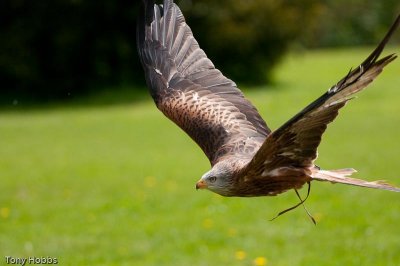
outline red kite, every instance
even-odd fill
[[[310,181],[325,181],[400,192],[400,189],[382,181],[366,181],[349,177],[355,169],[323,170],[313,163],[317,157],[317,149],[327,125],[335,119],[339,110],[358,92],[367,87],[396,56],[392,54],[379,59],[381,52],[400,23],[400,15],[386,35],[374,51],[356,69],[352,70],[334,86],[276,130],[271,131],[256,109],[244,96],[233,81],[224,76],[207,57],[196,41],[178,6],[169,0],[165,0],[163,5],[155,5],[153,1],[144,1],[144,12],[139,20],[137,32],[137,43],[139,56],[144,69],[147,84],[157,107],[170,119],[185,131],[201,148],[213,166],[196,184],[196,189],[207,189],[224,196],[250,197],[255,196],[273,196],[291,189],[297,190],[307,183],[310,187]],[[305,201],[301,201],[296,207]]]

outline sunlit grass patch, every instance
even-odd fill
[[[0,113],[0,173],[1,177],[0,210],[0,255],[57,257],[62,265],[265,265],[398,265],[400,261],[399,245],[400,195],[395,193],[322,183],[313,183],[310,197],[305,204],[319,223],[315,228],[301,208],[269,222],[278,212],[298,202],[294,191],[272,198],[224,198],[206,191],[195,191],[195,183],[209,167],[209,163],[200,149],[176,126],[165,118],[150,101],[128,105],[79,107],[63,106],[53,109]],[[328,129],[319,150],[318,165],[327,169],[354,167],[359,171],[358,176],[371,180],[382,179],[400,185],[400,176],[397,168],[400,156],[400,89],[400,61],[395,60],[369,88],[342,110],[338,118]],[[358,65],[371,49],[356,49],[309,52],[288,57],[277,72],[275,87],[255,90],[244,88],[246,96],[255,104],[271,128],[275,129],[346,74],[349,68]]]

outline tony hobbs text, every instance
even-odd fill
[[[42,265],[49,264],[58,264],[58,260],[57,258],[47,257],[19,257],[5,256],[5,260],[6,264],[15,265],[22,265],[22,266],[30,264]]]

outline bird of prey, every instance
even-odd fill
[[[314,163],[317,157],[317,149],[327,125],[335,119],[339,110],[357,93],[365,88],[380,74],[384,67],[397,57],[393,54],[379,58],[386,44],[400,23],[400,15],[396,20],[386,35],[374,51],[356,69],[352,70],[336,84],[276,130],[271,131],[256,109],[244,96],[233,81],[226,77],[217,69],[199,46],[179,7],[170,0],[165,0],[161,6],[149,0],[143,0],[143,12],[139,18],[137,32],[137,44],[139,56],[144,69],[147,85],[158,109],[187,133],[201,148],[211,163],[211,170],[205,173],[196,184],[196,189],[207,189],[223,196],[251,197],[256,196],[273,196],[292,189],[296,191],[306,184],[310,187],[310,182],[316,180],[400,192],[400,189],[382,181],[366,181],[349,177],[355,170],[350,168],[335,170],[323,170]]]

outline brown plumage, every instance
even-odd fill
[[[276,195],[291,189],[298,189],[314,180],[354,185],[400,192],[400,189],[380,181],[370,182],[349,177],[355,170],[347,169],[324,171],[314,164],[317,154],[317,149],[327,125],[335,119],[339,110],[358,92],[362,90],[378,76],[384,67],[397,57],[392,54],[379,59],[381,52],[400,22],[400,15],[378,46],[360,66],[350,72],[334,86],[275,131],[270,130],[253,105],[245,98],[234,82],[224,76],[215,67],[200,48],[177,5],[171,1],[165,0],[163,5],[155,5],[153,1],[144,1],[144,10],[138,24],[137,37],[139,55],[146,75],[146,81],[157,107],[169,118],[184,130],[202,149],[210,161],[212,169],[205,174],[196,185],[197,188],[206,188],[224,196],[253,196]]]

